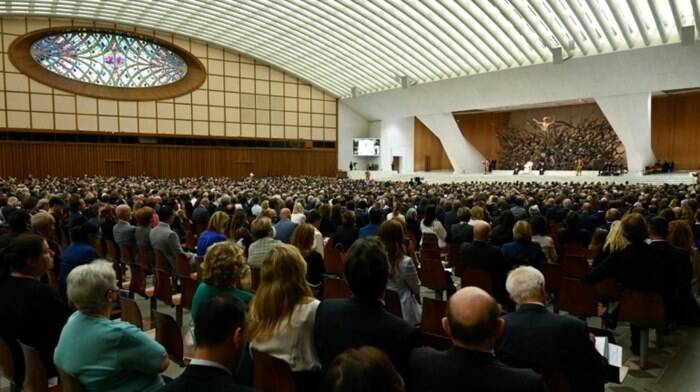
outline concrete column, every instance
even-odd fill
[[[651,144],[651,93],[643,93],[609,96],[595,97],[596,102],[619,137],[625,147],[628,167],[630,173],[638,174],[643,171],[645,167],[654,163],[655,159]]]
[[[382,120],[380,125],[381,145],[380,170],[387,171],[391,170],[392,161],[394,156],[401,156],[401,161],[399,171],[401,174],[413,172],[414,166],[414,117],[405,117],[403,118]],[[373,134],[372,130],[377,127],[370,123],[370,135]]]
[[[479,173],[482,169],[482,162],[484,158],[480,152],[470,143],[466,139],[461,132],[451,112],[426,115],[420,115],[416,117],[422,122],[439,138],[456,174],[471,173]]]

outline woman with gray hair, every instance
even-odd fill
[[[64,327],[54,354],[54,362],[60,368],[78,379],[86,390],[133,391],[157,391],[165,384],[159,374],[167,369],[169,362],[165,349],[133,325],[124,322],[109,320],[113,304],[118,298],[119,291],[114,270],[111,263],[99,259],[94,262],[74,268],[67,277],[67,295],[70,302],[77,308]]]

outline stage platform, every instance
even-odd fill
[[[372,180],[387,181],[409,181],[415,177],[420,177],[427,183],[474,182],[585,182],[651,184],[655,185],[670,184],[695,184],[696,180],[691,173],[678,171],[673,173],[646,175],[628,173],[620,176],[598,176],[596,171],[584,171],[581,176],[576,176],[574,171],[549,171],[541,176],[535,173],[530,174],[522,173],[516,176],[511,171],[497,170],[487,175],[479,173],[465,174],[456,174],[452,172],[442,171],[400,173],[389,171],[371,171]],[[354,179],[365,179],[365,171],[348,171],[348,177]]]

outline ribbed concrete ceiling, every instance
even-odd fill
[[[700,23],[699,0],[363,0],[234,0],[138,0],[71,0],[15,1],[0,1],[0,13],[7,15],[53,16],[96,19],[168,31],[197,38],[244,53],[286,70],[340,97],[370,93],[409,85],[550,62],[559,62],[572,58],[680,42],[685,33],[685,43],[699,35],[695,26]]]

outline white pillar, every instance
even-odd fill
[[[654,163],[655,159],[651,144],[651,92],[612,96],[594,97],[597,103],[625,147],[628,168],[631,173],[638,174],[643,171],[645,167]]]
[[[387,171],[391,170],[392,161],[394,156],[401,156],[401,161],[399,171],[401,173],[406,173],[413,172],[414,166],[414,121],[413,117],[405,117],[394,119],[382,120],[380,125],[381,139],[381,145],[380,170]],[[370,134],[372,134],[372,123],[370,123]]]
[[[481,171],[482,167],[483,156],[475,147],[468,142],[461,132],[451,112],[427,115],[420,115],[416,117],[422,122],[439,138],[456,174],[471,173],[477,173]]]

